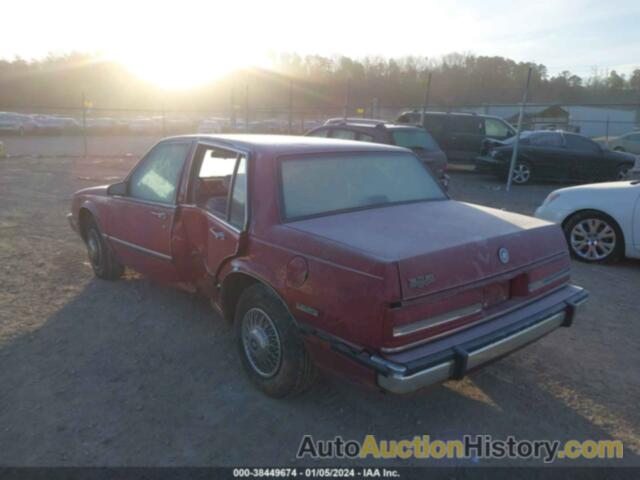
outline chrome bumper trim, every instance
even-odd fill
[[[516,350],[558,328],[563,324],[566,314],[564,311],[551,316],[545,320],[497,342],[470,353],[467,362],[467,368],[472,369],[504,355],[512,351]]]
[[[468,355],[464,371],[475,368],[518,349],[523,346],[536,340],[563,325],[567,312],[563,311],[552,315],[533,325],[498,341],[485,346],[477,350],[468,352]],[[407,376],[396,374],[384,375],[378,374],[377,379],[380,387],[394,393],[408,393],[455,377],[455,359],[444,362]]]
[[[544,278],[534,282],[529,285],[528,290],[530,294],[548,285],[553,282],[558,280],[564,277],[569,277],[572,271],[568,268],[557,272],[556,272]]]
[[[393,337],[399,337],[412,334],[420,331],[457,320],[481,312],[483,307],[481,303],[476,303],[463,308],[448,312],[415,322],[393,328]]]

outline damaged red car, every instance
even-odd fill
[[[338,140],[279,136],[216,135],[175,137],[163,140],[150,150],[121,183],[81,190],[74,195],[69,220],[86,244],[93,271],[101,279],[118,279],[126,266],[154,279],[204,293],[224,318],[234,324],[240,358],[251,381],[268,395],[279,397],[300,393],[312,384],[318,369],[329,370],[391,392],[406,393],[450,379],[455,379],[536,340],[559,327],[570,327],[588,292],[570,283],[570,260],[563,234],[559,226],[538,219],[450,199],[413,152],[399,147]]]

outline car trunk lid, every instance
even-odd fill
[[[530,264],[567,251],[559,226],[535,218],[477,205],[449,200],[438,200],[363,210],[292,222],[288,226],[325,238],[383,261],[397,263],[402,300],[409,300],[462,286],[515,271]],[[498,254],[504,248],[502,262]]]

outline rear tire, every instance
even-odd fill
[[[89,260],[95,275],[99,278],[107,280],[115,280],[121,277],[124,272],[124,266],[117,261],[109,246],[105,241],[101,232],[97,224],[93,218],[89,218],[84,237],[87,248]]]
[[[294,396],[307,390],[315,381],[317,375],[315,367],[305,347],[304,342],[292,317],[281,301],[268,288],[261,284],[255,284],[244,291],[239,298],[234,320],[239,352],[245,372],[255,386],[268,396],[278,398]]]
[[[624,241],[622,231],[615,220],[602,212],[591,210],[587,210],[575,214],[566,221],[563,228],[569,249],[572,256],[577,259],[589,263],[604,263],[615,262],[623,256],[624,250]]]

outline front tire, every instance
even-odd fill
[[[621,165],[617,167],[616,172],[615,179],[619,181],[624,181],[629,179],[629,171],[631,170],[631,166],[623,165]]]
[[[115,280],[121,277],[124,272],[124,266],[117,261],[108,245],[105,241],[101,232],[94,219],[92,218],[88,221],[88,225],[84,237],[87,248],[89,260],[95,275],[99,278],[107,280]]]
[[[567,221],[563,228],[571,255],[577,259],[589,263],[604,263],[618,261],[624,253],[624,244],[623,235],[618,225],[614,219],[603,213],[596,211],[584,211],[576,214]]]
[[[531,179],[532,174],[532,170],[531,165],[527,162],[518,160],[514,168],[512,176],[512,180],[514,184],[520,185],[524,185],[528,183]]]
[[[291,315],[282,303],[268,288],[261,284],[256,284],[245,290],[240,297],[234,319],[239,352],[245,372],[256,387],[269,396],[279,398],[297,395],[305,391],[314,383],[316,376],[316,369],[305,347],[304,342]]]

